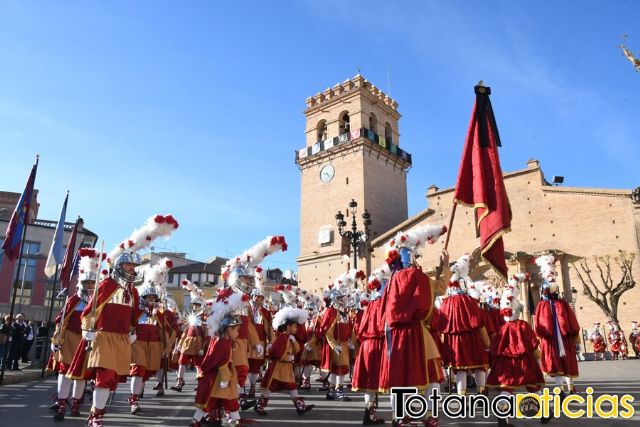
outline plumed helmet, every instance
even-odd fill
[[[130,251],[125,251],[116,258],[114,264],[113,273],[117,279],[123,280],[127,282],[133,282],[136,277],[135,273],[130,273],[126,271],[123,267],[123,265],[128,263],[137,266],[141,264],[141,260],[140,256],[136,252]]]
[[[250,294],[255,285],[256,278],[259,281],[263,279],[263,275],[259,274],[262,270],[258,265],[268,256],[279,251],[286,251],[288,247],[286,242],[284,236],[269,236],[245,251],[240,255],[227,261],[224,271],[222,275],[229,285],[235,289],[246,294]]]
[[[227,281],[229,285],[238,291],[246,294],[250,294],[254,288],[254,275],[252,269],[243,267],[241,266],[237,266],[230,271]]]

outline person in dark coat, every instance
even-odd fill
[[[24,314],[18,314],[15,321],[11,324],[11,338],[12,338],[7,365],[11,370],[16,371],[22,370],[19,367],[19,363],[25,338],[27,324],[24,321]]]

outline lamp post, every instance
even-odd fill
[[[356,220],[356,216],[358,203],[353,199],[349,202],[348,213],[351,213],[352,221],[351,226],[351,230],[345,230],[347,223],[344,219],[344,215],[340,210],[335,216],[339,234],[341,237],[345,237],[350,240],[350,245],[353,249],[353,267],[357,269],[358,247],[359,242],[366,242],[372,221],[370,213],[366,210],[362,215],[364,231],[358,229]]]

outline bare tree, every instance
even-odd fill
[[[618,305],[620,297],[627,291],[635,287],[635,281],[633,277],[633,264],[636,254],[619,251],[618,256],[595,256],[590,259],[582,259],[578,264],[572,263],[579,279],[583,286],[583,294],[601,308],[607,318],[615,322],[619,322],[618,315]],[[612,262],[618,267],[622,275],[612,274]],[[590,264],[595,267],[595,271],[590,268]]]

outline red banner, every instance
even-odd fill
[[[482,257],[499,273],[506,279],[508,271],[506,265],[502,235],[510,231],[511,215],[508,198],[504,183],[499,159],[498,148],[501,144],[489,97],[490,88],[482,86],[475,86],[476,100],[469,127],[460,165],[453,202],[476,208],[475,210],[480,236]]]

